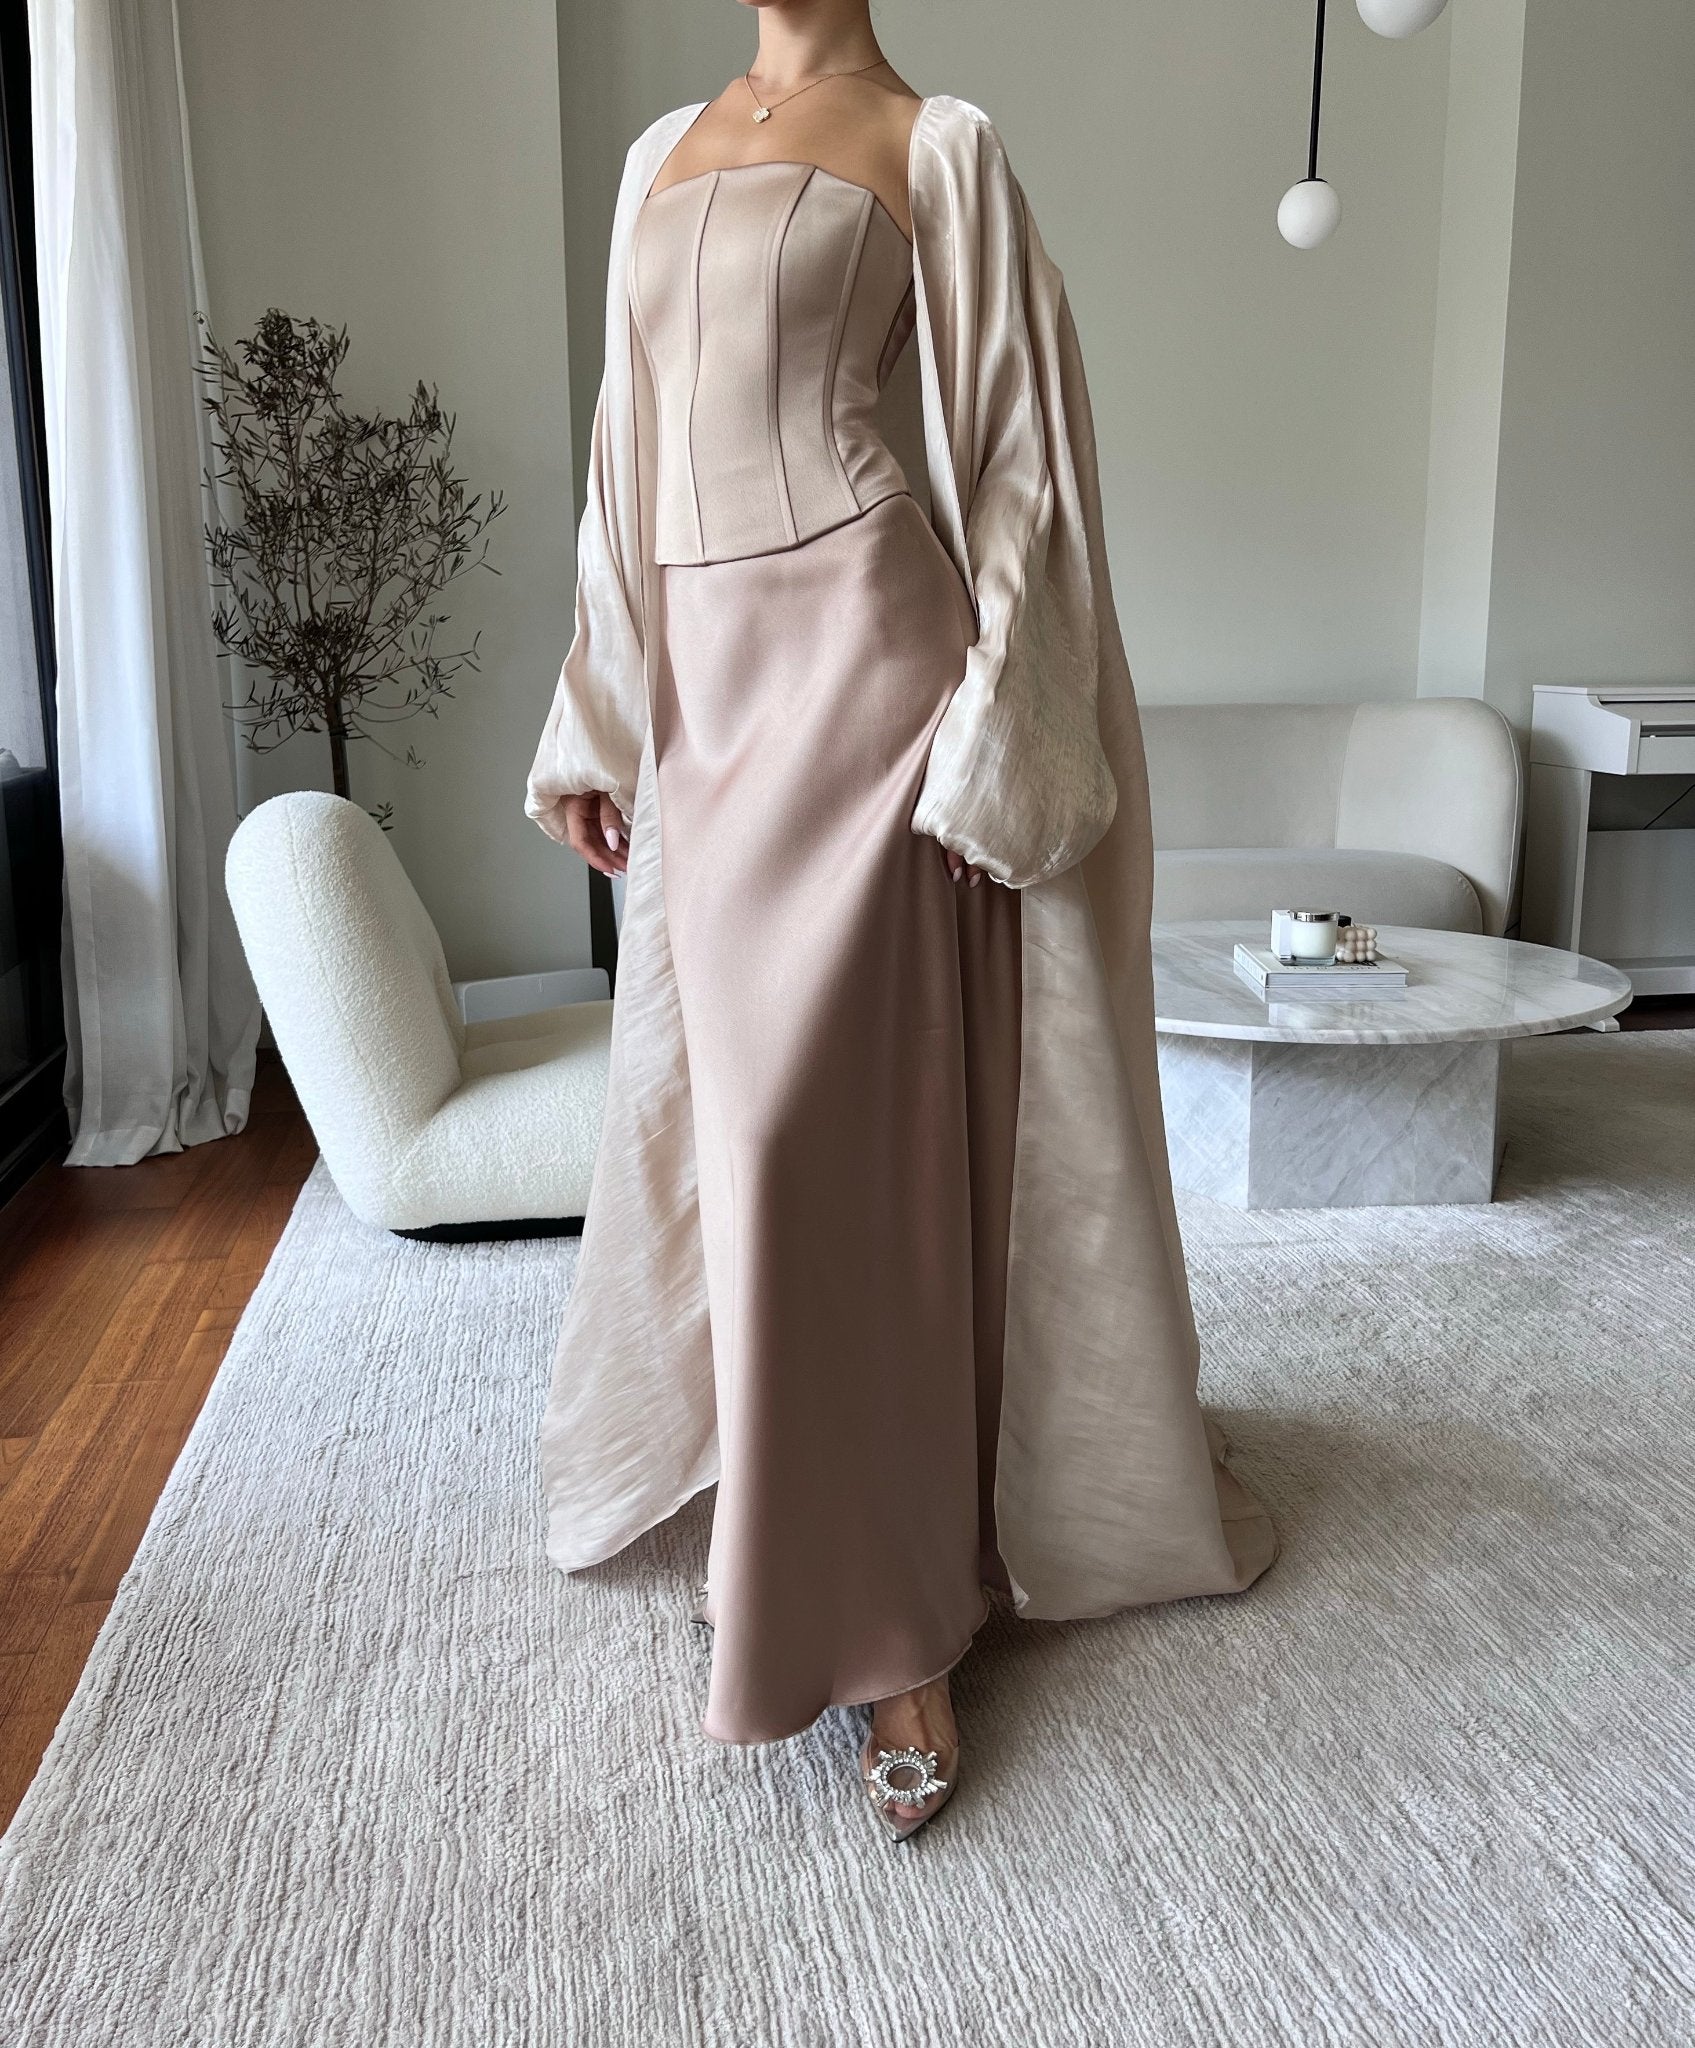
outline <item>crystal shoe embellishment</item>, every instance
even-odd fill
[[[882,1806],[894,1805],[917,1807],[936,1794],[947,1789],[947,1783],[936,1775],[938,1756],[936,1752],[923,1753],[911,1748],[892,1751],[880,1749],[868,1776],[873,1798]],[[902,1768],[917,1774],[917,1783],[897,1786],[891,1782],[892,1772]]]

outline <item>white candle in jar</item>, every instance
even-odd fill
[[[1295,909],[1291,912],[1285,928],[1290,960],[1306,963],[1325,964],[1335,959],[1337,928],[1337,912]]]

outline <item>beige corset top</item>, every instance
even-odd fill
[[[633,250],[631,307],[654,384],[657,418],[656,560],[676,564],[718,561],[785,549],[841,523],[908,485],[873,421],[875,401],[915,323],[911,246],[893,218],[870,190],[806,163],[767,162],[709,171],[649,193],[640,210]]]

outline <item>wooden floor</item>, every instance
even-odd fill
[[[315,1148],[279,1064],[261,1061],[250,1124],[239,1135],[118,1171],[43,1168],[0,1214],[0,1829],[8,1823],[40,1760],[164,1484],[314,1159]]]
[[[316,1154],[310,1134],[277,1062],[262,1061],[250,1125],[238,1136],[116,1172],[45,1167],[0,1215],[0,1826],[8,1823],[37,1766],[173,1464]],[[1632,1030],[1695,1026],[1695,1007],[1685,998],[1636,1003],[1621,1021]]]

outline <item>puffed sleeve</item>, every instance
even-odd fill
[[[603,376],[592,421],[585,503],[578,529],[574,628],[527,783],[525,810],[553,839],[564,840],[561,799],[597,791],[611,796],[628,823],[633,820],[636,782],[650,716],[644,642],[649,548],[643,522],[638,419],[649,395],[644,362],[631,311],[628,272],[635,217],[644,191],[682,115],[671,115],[649,128],[627,152],[614,216],[608,268]]]
[[[598,791],[610,794],[628,823],[633,818],[635,785],[646,729],[642,597],[638,562],[627,572],[616,542],[615,466],[610,449],[609,394],[604,379],[594,412],[585,509],[579,526],[574,629],[528,779],[524,810],[550,837],[563,842],[566,836],[560,806],[564,797]]]
[[[1000,882],[1019,888],[1062,872],[1084,858],[1112,822],[1117,796],[1099,732],[1100,606],[1112,607],[1101,547],[1092,425],[1076,337],[1059,272],[1043,248],[999,134],[985,116],[971,108],[915,161],[914,215],[958,531],[950,540],[967,558],[979,629],[962,677],[934,737],[911,828],[938,839]]]

